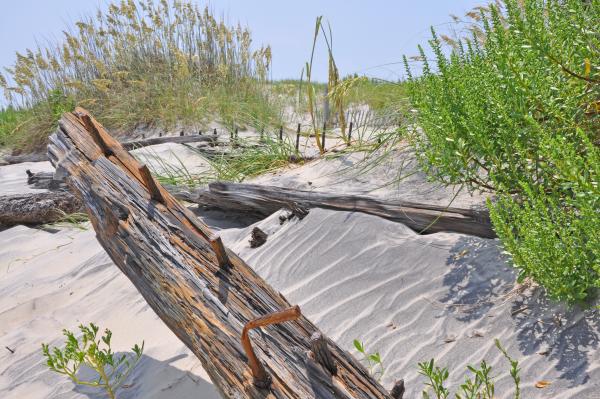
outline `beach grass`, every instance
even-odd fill
[[[0,79],[0,84],[12,106],[4,114],[0,132],[3,144],[25,151],[42,149],[57,120],[57,111],[70,111],[77,105],[87,108],[110,129],[130,130],[138,126],[156,126],[166,129],[181,125],[202,126],[216,120],[226,125],[251,126],[279,125],[281,113],[266,87],[271,60],[271,51],[268,46],[251,49],[251,32],[239,24],[231,26],[213,16],[208,8],[202,9],[191,3],[174,1],[146,2],[125,1],[111,4],[106,12],[98,11],[97,16],[85,18],[64,30],[64,39],[17,54],[17,60]]]
[[[224,155],[209,160],[214,173],[208,178],[211,180],[218,180],[240,182],[246,179],[276,170],[286,166],[292,162],[301,162],[301,155],[290,138],[284,135],[283,140],[268,136],[263,137],[259,145],[254,145],[249,141],[239,141],[238,144],[246,148]]]

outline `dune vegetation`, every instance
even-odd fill
[[[515,0],[505,0],[502,9],[495,5],[480,9],[473,17],[472,37],[453,42],[450,57],[443,54],[441,41],[433,29],[430,44],[435,55],[435,65],[430,65],[421,47],[424,69],[423,76],[410,78],[409,95],[417,113],[414,121],[420,129],[412,136],[423,166],[432,177],[447,184],[463,184],[469,188],[491,191],[496,197],[489,205],[496,232],[520,273],[521,279],[528,277],[543,285],[553,298],[573,302],[583,302],[600,287],[600,187],[600,150],[598,143],[600,128],[600,39],[597,22],[600,18],[600,1],[529,1],[522,4]]]
[[[297,79],[271,80],[271,48],[267,45],[254,46],[250,29],[216,18],[210,9],[175,0],[122,0],[65,30],[64,39],[17,54],[15,63],[0,75],[0,83],[9,105],[0,111],[0,151],[17,153],[43,152],[62,115],[82,106],[120,138],[145,133],[219,129],[227,134],[210,138],[210,142],[184,148],[202,159],[202,171],[195,174],[174,154],[180,165],[173,165],[150,150],[135,157],[157,158],[158,171],[148,161],[138,167],[151,193],[148,198],[157,202],[147,165],[158,182],[187,190],[216,181],[241,181],[315,158],[361,153],[364,170],[372,168],[385,157],[414,155],[421,171],[433,182],[457,190],[448,208],[462,190],[480,195],[490,213],[475,217],[476,224],[491,220],[494,231],[482,238],[496,249],[499,242],[508,262],[518,270],[518,290],[541,286],[541,292],[570,311],[592,308],[600,289],[600,0],[499,0],[453,19],[462,32],[451,37],[432,29],[428,47],[419,45],[417,56],[403,58],[407,78],[394,83],[355,74],[345,75],[336,66],[331,27],[316,19],[311,52]],[[143,344],[132,349],[134,356],[117,358],[110,348],[111,332],[98,337],[98,326],[80,326],[81,342],[67,329],[65,350],[43,344],[42,353],[50,370],[71,378],[75,383],[105,389],[111,398],[142,357]],[[452,389],[457,398],[494,398],[496,376],[484,360],[477,366],[469,366],[465,383]],[[431,359],[416,365],[425,382],[424,398],[449,398],[450,370]],[[381,380],[386,370],[381,353],[367,351],[365,343],[356,339],[353,344],[372,376]],[[496,339],[496,347],[509,364],[515,399],[521,397],[520,365]],[[314,57],[324,57],[328,64],[328,82],[317,82],[312,75]],[[87,222],[85,213],[65,214],[54,226]],[[102,378],[96,381],[81,380],[76,373],[82,365],[96,370]],[[456,268],[469,249],[462,249],[440,265]],[[449,303],[439,303],[445,310],[482,303]],[[326,54],[315,54],[317,40],[325,41]],[[336,139],[335,145],[325,148],[321,138]],[[309,151],[299,149],[300,138],[311,145]],[[526,304],[507,313],[514,316],[527,308]],[[511,271],[504,286],[515,286]],[[541,389],[551,383],[541,380],[534,386]],[[80,119],[92,135],[99,132]],[[348,135],[351,123],[355,123],[352,141]],[[482,338],[484,333],[474,333],[467,338]],[[466,291],[460,279],[457,291]],[[501,297],[507,302],[513,290]],[[238,138],[238,129],[249,134]],[[103,374],[109,365],[114,374]],[[506,259],[497,252],[498,263]]]
[[[226,124],[261,126],[277,122],[278,114],[265,88],[271,61],[271,49],[267,46],[252,50],[250,30],[239,26],[229,26],[214,17],[210,11],[188,3],[162,1],[158,3],[126,1],[110,5],[106,11],[76,23],[76,29],[66,30],[64,40],[17,55],[17,61],[0,80],[6,95],[14,107],[3,112],[12,119],[0,125],[2,141],[25,151],[39,149],[45,145],[47,137],[61,112],[77,105],[86,107],[113,129],[125,130],[141,125],[168,128],[177,124],[202,125],[216,116]]]
[[[331,33],[317,17],[312,54],[299,80],[270,81],[271,49],[267,46],[253,49],[250,31],[238,25],[230,27],[206,10],[184,2],[162,1],[158,3],[123,1],[76,24],[76,29],[65,32],[65,40],[17,55],[17,61],[0,80],[11,106],[0,112],[0,145],[22,152],[42,149],[59,116],[77,105],[86,107],[110,128],[128,132],[136,126],[194,126],[200,128],[216,120],[231,131],[248,126],[256,131],[274,130],[295,119],[309,117],[302,134],[315,135],[318,147],[324,116],[320,106],[326,95],[331,105],[331,121],[344,136],[349,121],[361,118],[361,105],[368,110],[367,118],[383,118],[386,124],[398,127],[367,146],[355,145],[352,150],[376,151],[408,138],[428,175],[441,183],[494,193],[494,200],[489,205],[496,232],[520,273],[543,285],[553,298],[573,303],[586,301],[600,286],[600,229],[598,176],[600,172],[599,136],[600,116],[600,44],[597,22],[600,18],[599,1],[503,1],[468,12],[467,36],[450,38],[432,31],[431,48],[434,60],[421,48],[413,60],[422,64],[422,73],[413,76],[406,57],[407,82],[384,82],[353,75],[341,79],[334,58]],[[291,142],[267,139],[261,147],[241,146],[233,155],[212,160],[213,172],[207,179],[241,180],[286,165],[296,152]],[[315,42],[321,37],[327,45],[329,82],[321,83],[310,80]],[[186,181],[200,183],[206,180],[187,176]],[[161,177],[176,183],[177,176]]]

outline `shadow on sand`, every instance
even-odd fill
[[[529,289],[519,295],[505,295],[515,287],[517,273],[510,266],[506,267],[497,241],[463,236],[452,249],[446,263],[451,268],[444,278],[444,283],[448,288],[448,293],[440,300],[457,320],[468,322],[483,318],[493,307],[507,304],[497,317],[503,326],[514,326],[514,336],[523,355],[527,356],[535,354],[547,356],[549,360],[556,362],[555,368],[560,372],[560,377],[569,381],[571,387],[587,383],[590,379],[591,366],[589,356],[597,351],[600,344],[600,310],[596,307],[598,303],[590,304],[588,308],[572,307],[548,299],[543,289],[539,287]]]
[[[182,354],[166,360],[162,361],[143,355],[139,363],[120,389],[116,393],[117,399],[143,399],[150,398],[157,399],[166,398],[189,399],[220,399],[218,392],[213,384],[190,372],[181,370],[170,364],[189,355]],[[91,399],[105,399],[109,396],[100,389],[77,385],[73,390]],[[78,376],[86,380],[92,380],[98,375],[90,369],[82,369]],[[123,355],[132,356],[133,352],[117,352],[114,357],[119,357]]]
[[[481,318],[496,304],[501,301],[503,296],[513,288],[516,280],[516,272],[511,268],[505,267],[504,258],[497,246],[497,241],[484,239],[465,235],[461,237],[452,248],[446,262],[451,269],[444,277],[443,284],[449,288],[446,295],[440,299],[455,316],[460,321],[467,322]]]

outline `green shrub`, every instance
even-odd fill
[[[115,356],[111,349],[112,332],[107,328],[102,336],[98,338],[99,327],[90,322],[89,326],[80,325],[81,338],[77,338],[71,331],[63,330],[66,340],[64,350],[56,347],[51,349],[48,344],[42,344],[42,353],[46,359],[46,363],[50,370],[69,377],[75,384],[103,389],[111,399],[115,399],[115,393],[122,385],[142,357],[144,343],[140,346],[136,345],[132,348],[133,354],[129,356],[125,355]],[[97,373],[97,378],[90,380],[82,380],[78,374],[82,366],[86,366]]]
[[[491,217],[498,235],[501,239],[507,252],[511,254],[514,262],[520,269],[520,280],[529,276],[546,288],[552,296],[572,303],[585,301],[594,288],[600,287],[600,221],[597,205],[592,201],[576,198],[572,201],[572,206],[567,206],[553,195],[549,195],[535,188],[524,186],[526,196],[519,204],[511,196],[501,195],[496,204],[490,204]]]
[[[600,216],[599,162],[600,108],[600,1],[565,0],[533,0],[525,2],[506,0],[502,9],[494,5],[482,8],[474,17],[473,37],[455,42],[448,57],[434,29],[430,43],[436,60],[435,69],[427,60],[423,48],[420,56],[424,63],[422,77],[410,78],[408,90],[420,129],[413,129],[412,138],[421,162],[431,176],[447,184],[463,184],[472,189],[483,189],[497,194],[498,201],[489,204],[496,232],[523,276],[531,276],[544,286],[552,297],[570,302],[583,301],[600,285],[599,247],[597,235]]]

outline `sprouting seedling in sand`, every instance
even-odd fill
[[[460,385],[460,391],[455,394],[456,399],[493,399],[495,391],[494,381],[491,375],[492,368],[483,360],[478,368],[471,366],[467,366],[468,370],[473,374],[473,377],[466,377],[464,383]],[[437,399],[447,399],[450,395],[450,390],[444,386],[449,377],[449,372],[447,368],[441,368],[435,364],[434,358],[429,361],[423,362],[418,364],[420,374],[424,376],[429,380],[424,384],[428,387],[421,393],[424,399],[436,398]],[[520,382],[518,361],[511,358],[505,348],[503,348],[499,340],[495,339],[495,344],[498,349],[511,364],[510,374],[515,385],[514,399],[520,399]],[[541,388],[549,383],[545,381],[540,381],[536,387]],[[433,395],[430,395],[429,391],[433,391]]]
[[[135,354],[116,356],[111,349],[112,332],[106,328],[103,336],[97,339],[99,327],[90,322],[89,326],[80,325],[79,329],[82,334],[80,338],[75,337],[74,333],[65,329],[63,333],[66,338],[65,347],[61,349],[57,347],[50,348],[48,344],[42,344],[42,351],[50,370],[67,376],[76,384],[104,389],[111,399],[116,399],[115,392],[122,385],[141,358],[144,346],[143,341],[140,348],[137,344],[131,349]],[[97,372],[97,378],[90,380],[83,380],[77,375],[83,365]]]
[[[381,379],[385,371],[379,352],[372,353],[368,353],[365,347],[363,342],[354,339],[353,343],[358,352],[363,355],[363,361],[366,361],[368,368],[369,373],[373,375],[373,376],[377,376],[379,381]]]

